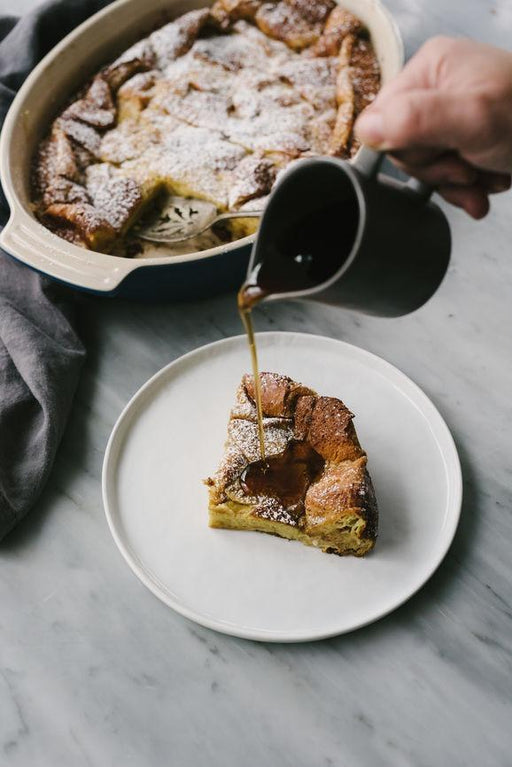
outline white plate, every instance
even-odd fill
[[[318,639],[346,632],[374,621],[399,606],[424,584],[444,557],[453,538],[460,513],[462,490],[460,466],[454,442],[443,419],[425,394],[401,372],[383,360],[357,347],[332,339],[307,334],[272,332],[257,335],[261,369],[282,372],[324,394],[341,398],[356,415],[355,423],[362,446],[367,450],[380,510],[379,535],[375,550],[365,558],[340,558],[294,542],[259,533],[211,529],[207,525],[207,491],[201,481],[214,471],[221,456],[230,408],[241,375],[251,367],[245,337],[230,338],[197,349],[166,366],[143,386],[123,411],[108,442],[103,469],[103,495],[108,523],[118,547],[135,574],[160,599],[175,610],[202,625],[236,636],[267,641],[297,641]]]

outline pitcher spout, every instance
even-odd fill
[[[265,298],[300,297],[313,293],[337,276],[357,247],[358,236],[362,226],[364,203],[350,177],[352,171],[347,162],[326,157],[302,160],[285,172],[275,188],[267,204],[252,251],[248,273],[248,282],[256,283],[265,291]]]

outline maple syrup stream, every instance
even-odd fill
[[[256,345],[252,321],[251,311],[254,305],[258,303],[265,295],[265,292],[259,287],[255,285],[243,285],[238,294],[238,305],[240,316],[246,332],[251,356],[258,424],[258,429],[261,457],[262,461],[266,461],[263,424],[263,416],[261,396],[261,384],[260,379]]]

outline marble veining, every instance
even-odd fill
[[[455,242],[451,271],[435,297],[416,314],[396,320],[378,320],[319,305],[292,303],[263,307],[256,318],[256,328],[306,331],[341,338],[383,356],[412,377],[433,399],[453,431],[462,459],[465,489],[463,520],[444,564],[420,593],[392,615],[354,634],[307,645],[266,645],[230,638],[192,624],[162,605],[135,579],[116,550],[103,516],[100,481],[103,453],[111,428],[127,400],[149,376],[173,359],[199,345],[241,332],[233,295],[188,304],[146,306],[82,297],[83,334],[91,352],[51,480],[31,516],[0,547],[0,764],[9,767],[151,767],[207,764],[211,767],[382,767],[509,767],[512,763],[512,446],[511,431],[512,223],[509,194],[494,199],[490,216],[479,224],[447,207]],[[469,0],[465,4],[422,0],[388,0],[410,53],[432,33],[466,34],[504,47],[512,44],[512,9],[507,0]],[[1,0],[1,12],[17,13],[21,6],[13,0]],[[35,0],[22,0],[27,9]]]

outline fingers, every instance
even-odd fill
[[[465,161],[454,153],[432,156],[432,152],[416,153],[414,157],[418,164],[410,164],[408,152],[392,156],[393,162],[406,173],[435,188],[446,201],[463,209],[474,218],[479,219],[485,216],[489,209],[489,195],[499,193],[510,189],[512,179],[510,174],[479,170]],[[420,164],[420,160],[425,164]]]
[[[427,184],[436,187],[440,185],[469,185],[478,184],[490,194],[494,194],[506,191],[511,188],[511,175],[507,173],[481,170],[463,159],[454,152],[442,153],[437,150],[427,150],[414,150],[406,152],[394,152],[390,156],[394,163],[407,174],[415,177]]]
[[[454,153],[442,154],[431,159],[428,154],[413,157],[417,162],[411,162],[410,153],[405,153],[405,157],[399,153],[393,155],[392,159],[398,167],[406,173],[433,187],[437,187],[441,185],[461,185],[468,186],[477,183],[479,176],[479,171]]]
[[[430,164],[444,156],[449,154],[440,147],[415,147],[405,150],[395,150],[389,153],[390,157],[394,160],[396,164],[409,167],[423,167]],[[454,156],[453,151],[450,155]]]
[[[397,77],[382,89],[373,103],[359,117],[354,126],[355,133],[362,143],[389,153],[394,163],[408,174],[436,189],[449,202],[464,209],[474,218],[482,218],[489,211],[489,195],[505,191],[511,187],[511,177],[509,171],[512,166],[512,151],[510,147],[510,119],[512,60],[511,54],[463,39],[433,38],[426,43]]]
[[[512,180],[511,174],[488,171],[480,171],[479,176],[479,184],[486,190],[488,194],[498,194],[507,191],[511,188]]]
[[[444,185],[439,187],[438,192],[447,202],[455,206],[463,209],[472,217],[477,220],[483,218],[488,213],[490,205],[487,192],[480,185],[466,186],[458,186]]]
[[[436,36],[426,41],[415,54],[405,65],[399,74],[390,81],[380,90],[375,103],[379,105],[399,93],[414,90],[423,90],[438,86],[439,73],[446,58],[450,56],[450,52],[459,48],[462,40],[441,36]]]
[[[421,147],[442,147],[471,152],[485,139],[486,121],[486,114],[484,102],[476,98],[468,99],[458,98],[444,91],[419,89],[401,92],[379,104],[377,101],[360,115],[355,125],[355,132],[362,142],[385,151],[409,149]]]

